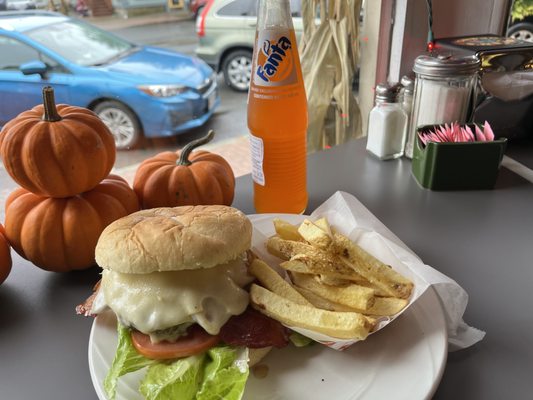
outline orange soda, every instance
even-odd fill
[[[248,125],[250,132],[250,142],[252,157],[252,175],[254,183],[254,204],[257,213],[304,213],[308,199],[306,183],[306,138],[308,121],[306,96],[289,4],[289,0],[260,0],[250,86],[248,97]]]

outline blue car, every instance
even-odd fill
[[[44,86],[53,86],[55,93],[56,102],[86,107],[94,111],[107,125],[113,134],[118,149],[128,149],[138,144],[143,137],[162,137],[171,136],[203,124],[209,119],[220,102],[215,73],[206,63],[199,59],[161,48],[136,45],[84,22],[55,13],[43,11],[0,13],[0,127],[20,113],[42,102],[41,91]]]

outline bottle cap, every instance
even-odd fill
[[[479,58],[474,55],[465,56],[449,53],[439,53],[441,54],[422,55],[417,57],[414,64],[413,71],[417,74],[434,77],[447,77],[472,75],[479,70],[481,63]]]
[[[375,90],[376,98],[376,102],[381,102],[392,103],[397,101],[401,89],[401,85],[397,83],[392,84],[390,83],[381,83],[376,86]]]

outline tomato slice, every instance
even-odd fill
[[[175,342],[162,341],[157,343],[152,343],[149,336],[138,331],[131,331],[132,342],[137,351],[142,355],[151,359],[170,359],[186,357],[204,352],[218,344],[220,340],[218,336],[209,335],[200,325],[195,324],[188,329],[187,335],[180,338]]]

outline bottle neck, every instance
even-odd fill
[[[260,0],[259,4],[257,28],[259,30],[275,28],[280,28],[293,29],[293,27],[289,0]]]

